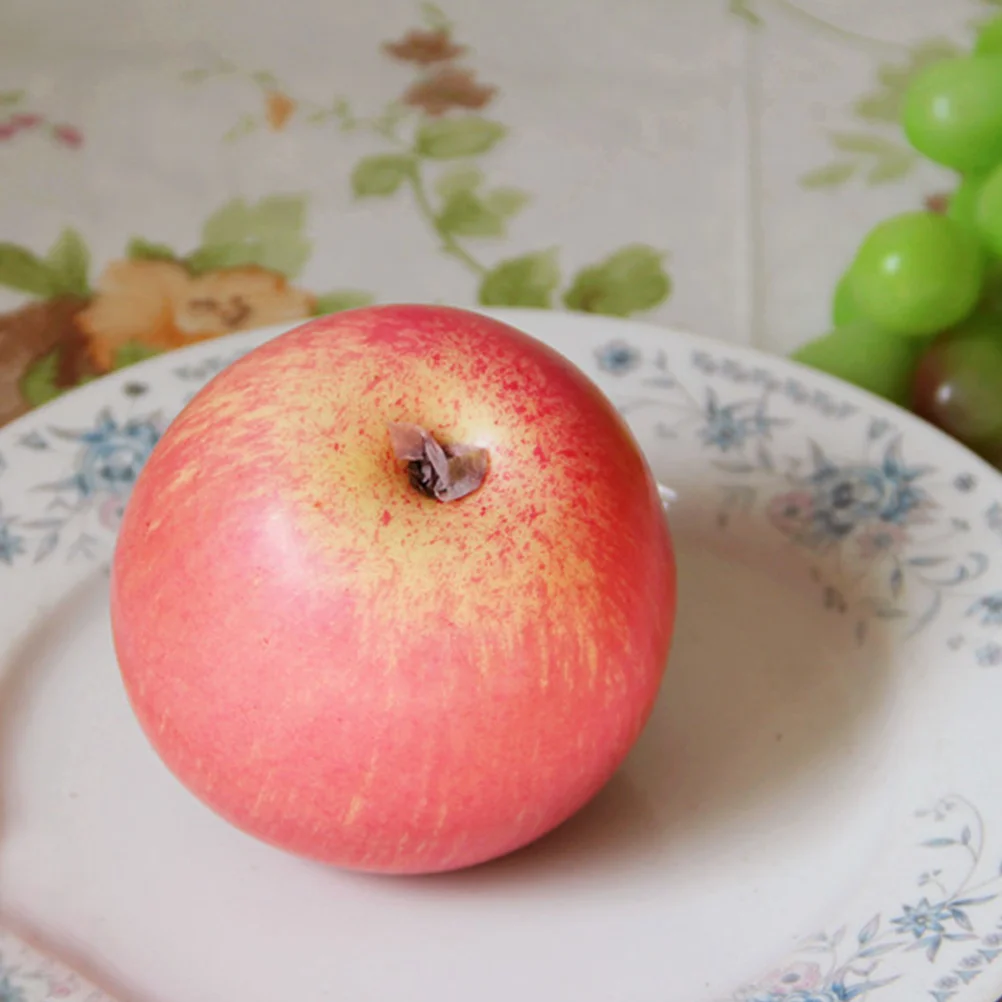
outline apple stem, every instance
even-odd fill
[[[443,445],[428,431],[416,424],[391,421],[388,425],[391,444],[395,457],[406,464],[406,469],[411,486],[423,495],[441,502],[451,502],[471,494],[480,487],[486,477],[488,466],[488,452],[482,448],[464,445]]]

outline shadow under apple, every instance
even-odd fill
[[[824,591],[811,576],[812,560],[764,522],[750,523],[738,534],[721,533],[705,516],[712,500],[689,497],[685,510],[673,514],[679,573],[679,604],[673,648],[660,696],[643,734],[619,772],[591,803],[553,832],[519,852],[470,870],[413,880],[430,888],[478,891],[495,884],[564,882],[586,872],[618,881],[626,871],[685,859],[684,866],[711,865],[714,852],[738,852],[744,834],[782,820],[807,789],[823,784],[839,785],[839,770],[887,739],[889,639],[879,622],[860,645],[851,615],[824,599]],[[863,581],[844,588],[841,598],[849,609]]]

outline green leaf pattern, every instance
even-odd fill
[[[881,62],[876,69],[876,85],[853,102],[852,111],[861,124],[861,128],[849,131],[833,131],[829,133],[829,142],[836,154],[836,160],[802,175],[801,184],[806,188],[837,187],[852,179],[859,178],[869,185],[879,185],[899,180],[907,176],[919,161],[919,157],[904,141],[899,127],[905,92],[914,76],[933,63],[958,53],[960,49],[947,39],[934,38],[920,41],[906,51],[901,59]]]
[[[728,11],[751,27],[760,28],[764,23],[760,10],[769,7],[828,37],[870,52],[880,52],[882,57],[875,66],[875,84],[851,103],[851,113],[860,125],[856,129],[830,131],[827,138],[835,156],[829,161],[800,175],[800,185],[806,189],[838,188],[855,179],[871,186],[897,181],[909,175],[920,159],[904,140],[900,127],[905,93],[912,79],[927,67],[940,60],[960,54],[963,50],[949,38],[935,37],[923,39],[909,46],[864,35],[828,20],[792,0],[729,0]],[[992,7],[1002,4],[1002,0],[981,0]]]
[[[306,215],[306,199],[302,196],[281,195],[263,198],[253,205],[240,198],[234,199],[215,212],[204,224],[201,247],[186,258],[187,266],[196,273],[222,268],[256,266],[281,273],[290,279],[297,277],[310,257],[311,244],[304,234]]]
[[[581,270],[564,296],[564,304],[571,309],[612,316],[624,317],[651,309],[668,297],[671,291],[671,283],[663,265],[664,255],[649,246],[633,245],[622,249],[597,264]]]
[[[56,349],[43,356],[30,366],[20,380],[19,389],[24,400],[33,408],[49,402],[59,396],[61,391],[56,385],[56,379],[59,363],[59,350]]]
[[[513,221],[530,206],[529,194],[513,184],[491,184],[483,164],[509,136],[509,126],[480,112],[491,100],[496,89],[475,84],[473,72],[455,66],[471,49],[453,41],[454,24],[434,2],[420,5],[422,30],[405,35],[405,43],[418,36],[441,47],[441,52],[407,54],[405,44],[383,46],[417,74],[415,84],[426,88],[441,79],[442,67],[457,71],[449,79],[474,88],[470,94],[445,93],[443,106],[424,104],[409,97],[410,90],[374,114],[361,113],[347,97],[326,95],[321,101],[286,96],[282,83],[265,70],[245,71],[224,59],[210,69],[187,71],[183,79],[196,86],[221,77],[245,79],[258,94],[280,92],[287,107],[296,106],[296,121],[304,128],[335,127],[347,140],[368,142],[347,178],[354,199],[406,199],[436,240],[438,250],[476,278],[478,302],[491,305],[558,306],[624,315],[656,308],[670,295],[671,283],[663,267],[664,253],[630,245],[572,276],[562,294],[558,249],[481,255],[480,245],[509,239]],[[298,275],[310,252],[298,205],[258,203],[257,208],[235,199],[207,222],[201,246],[183,261],[195,273],[253,264],[277,270],[291,278]],[[371,299],[366,293],[337,291],[317,298],[318,314],[349,308]],[[260,114],[246,113],[226,135],[235,140],[261,130],[268,123]],[[153,243],[133,241],[131,255],[151,259],[171,259],[169,250]],[[732,9],[751,24],[760,21],[749,0],[732,0]],[[285,216],[274,225],[264,218],[273,207]]]
[[[88,281],[89,260],[89,252],[79,233],[68,227],[61,234],[46,256],[46,263],[53,275],[58,276],[58,281],[64,293],[87,297],[90,293]]]
[[[420,156],[437,160],[448,160],[482,155],[489,151],[503,139],[507,131],[502,124],[473,115],[456,118],[448,118],[429,121],[419,127],[415,141],[415,152]]]
[[[478,111],[495,93],[491,86],[475,91],[469,107],[460,102],[445,115],[432,107],[413,109],[397,99],[372,116],[357,113],[343,96],[313,104],[285,95],[282,82],[268,70],[244,71],[228,60],[220,60],[211,68],[193,68],[182,75],[187,85],[200,86],[222,78],[246,81],[262,100],[282,101],[281,119],[244,112],[222,138],[230,142],[283,127],[292,117],[297,128],[334,127],[344,141],[368,141],[346,180],[349,191],[358,200],[406,200],[437,240],[437,250],[473,275],[475,300],[482,305],[569,309],[623,316],[654,309],[669,297],[672,285],[664,266],[664,251],[632,243],[569,275],[562,271],[558,246],[537,250],[502,249],[481,257],[477,248],[507,240],[513,223],[530,205],[530,195],[507,179],[497,184],[488,177],[487,160],[509,136],[509,126]],[[196,247],[185,252],[148,236],[135,236],[125,244],[121,257],[137,265],[162,262],[197,277],[237,269],[261,269],[295,281],[302,273],[312,253],[305,194],[275,194],[255,200],[234,197],[206,218]],[[114,293],[101,280],[85,241],[77,230],[66,227],[42,254],[11,242],[0,242],[0,287],[43,300],[66,296],[82,301]],[[20,395],[31,407],[46,403],[66,390],[61,380],[83,381],[94,376],[94,368],[66,353],[81,350],[67,342],[35,359],[20,376]],[[366,306],[376,301],[370,291],[335,286],[331,291],[314,296],[298,292],[318,316]],[[144,343],[140,329],[134,339],[110,348],[110,368],[126,368],[163,351],[163,346]],[[451,43],[452,24],[440,8],[429,2],[420,7],[425,30],[443,37],[450,61],[470,49]],[[18,107],[26,97],[21,90],[0,91],[0,109]],[[758,19],[745,0],[733,0],[748,22]],[[419,81],[427,82],[431,71],[419,70]]]
[[[374,298],[371,294],[358,290],[341,290],[329,293],[316,297],[315,315],[324,315],[367,306],[373,304]]]
[[[394,194],[413,172],[415,164],[413,157],[407,155],[388,154],[367,157],[358,162],[351,175],[351,183],[353,192],[356,197],[387,196]]]
[[[61,295],[74,295],[82,297],[89,295],[88,278],[89,255],[83,240],[75,230],[65,228],[43,259],[28,250],[11,243],[0,243],[0,285],[12,290],[43,298],[49,298]]]
[[[556,248],[502,261],[483,277],[479,292],[480,305],[537,308],[547,309],[553,307],[553,297],[560,283],[560,272]]]

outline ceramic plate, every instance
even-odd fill
[[[773,358],[633,323],[548,313],[502,314],[569,356],[599,383],[630,421],[659,478],[679,495],[670,512],[679,551],[680,601],[675,649],[656,714],[621,772],[587,809],[551,836],[520,854],[474,870],[435,878],[375,878],[339,872],[284,855],[233,830],[188,795],[158,763],[130,714],[117,674],[109,635],[106,567],[123,504],[138,470],[167,423],[194,391],[228,362],[277,330],[233,337],[156,359],[77,391],[0,432],[0,636],[4,637],[0,673],[0,880],[5,918],[134,1002],[324,1000],[623,1002],[841,1002],[870,996],[877,1002],[992,1002],[1002,990],[1002,757],[997,753],[1002,686],[1002,479],[965,451],[915,419],[841,384]],[[15,973],[4,997],[35,1002],[47,991]]]

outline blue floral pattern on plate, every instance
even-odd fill
[[[984,614],[1000,600],[998,593],[982,595],[977,586],[990,567],[991,555],[980,546],[966,544],[973,520],[956,517],[944,497],[977,497],[978,479],[969,471],[958,472],[945,484],[942,472],[907,455],[905,438],[888,416],[861,414],[858,407],[795,378],[696,348],[682,363],[691,375],[678,377],[663,350],[646,354],[639,348],[618,340],[597,347],[594,357],[598,370],[621,381],[626,391],[615,399],[627,418],[644,413],[662,439],[696,441],[721,476],[717,519],[721,530],[733,529],[741,519],[764,518],[778,534],[816,559],[813,575],[822,602],[836,612],[854,616],[857,638],[864,643],[873,619],[898,620],[910,636],[924,631],[953,599],[968,602],[971,625],[982,629],[953,636],[951,647],[971,646],[973,664],[995,668],[1002,658],[981,634],[1002,628],[1002,618]],[[813,411],[811,421],[853,421],[862,431],[857,455],[835,458],[798,429],[797,410]],[[1002,504],[994,500],[976,519],[1002,539]],[[909,613],[902,602],[905,595],[923,597],[921,607]],[[846,595],[845,581],[854,581],[853,598]]]
[[[887,914],[876,913],[852,935],[844,925],[832,933],[820,933],[805,940],[797,957],[753,985],[740,989],[734,996],[735,1002],[849,1002],[898,981],[892,965],[897,955],[919,952],[937,973],[927,992],[937,1002],[949,1002],[963,986],[976,980],[1002,956],[1002,920],[991,906],[1002,890],[1000,859],[992,859],[986,868],[984,823],[976,807],[960,796],[949,796],[915,814],[926,830],[920,845],[928,852],[929,867],[917,876],[914,896]],[[945,965],[936,965],[945,944],[955,944],[959,949]]]

